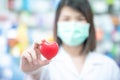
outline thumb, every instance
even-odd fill
[[[47,65],[52,61],[50,60],[42,60],[44,61],[39,61],[39,66],[41,67]]]

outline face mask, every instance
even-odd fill
[[[90,24],[88,23],[74,22],[58,22],[57,26],[58,26],[57,30],[57,34],[58,36],[62,41],[64,43],[70,46],[78,46],[82,44],[88,37],[89,36],[89,32]]]

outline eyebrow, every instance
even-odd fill
[[[71,15],[63,15],[60,17],[69,17]],[[74,16],[77,17],[85,17],[82,15],[76,15],[78,16]]]

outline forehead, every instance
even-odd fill
[[[60,16],[83,16],[82,12],[76,10],[68,6],[64,6],[61,10]]]

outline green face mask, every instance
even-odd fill
[[[62,41],[64,43],[70,46],[78,46],[82,44],[88,37],[89,36],[89,32],[90,24],[88,23],[74,22],[58,22],[57,26],[58,26],[57,30],[57,34],[58,36]]]

